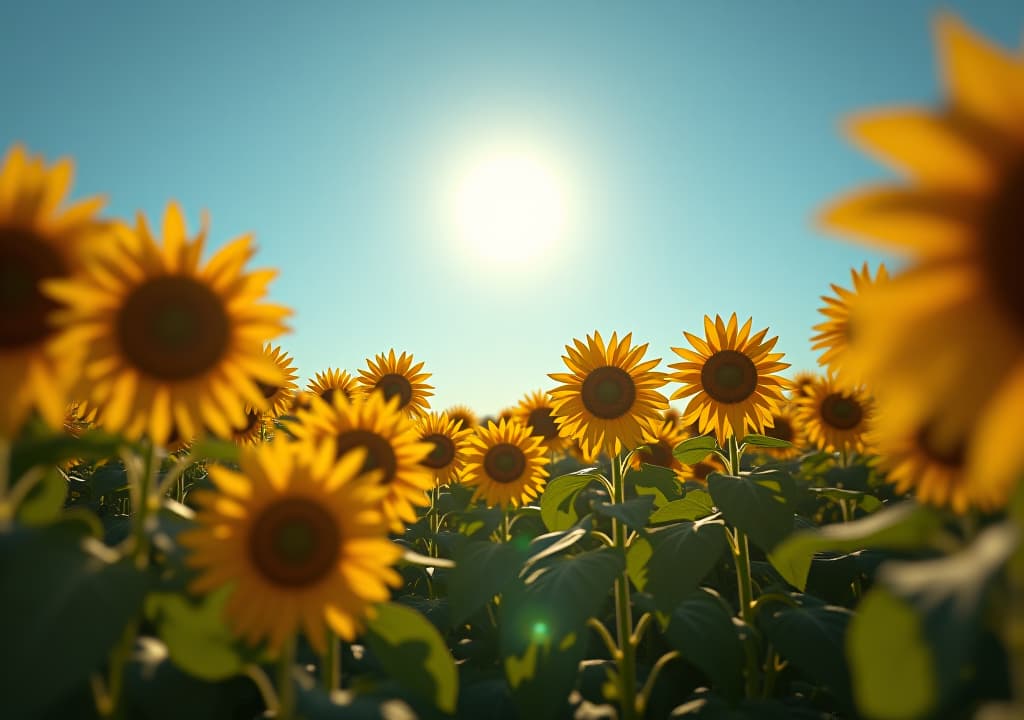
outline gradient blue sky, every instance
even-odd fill
[[[70,154],[78,165],[75,195],[106,194],[111,215],[160,214],[169,198],[179,200],[196,226],[202,208],[212,212],[212,247],[254,230],[260,247],[257,265],[279,267],[272,298],[295,309],[292,334],[281,339],[305,378],[330,365],[357,370],[368,356],[395,346],[423,360],[436,388],[435,408],[465,401],[484,414],[516,401],[529,389],[552,387],[546,373],[562,370],[563,344],[594,330],[629,332],[670,363],[686,329],[699,330],[703,314],[736,312],[772,329],[794,370],[815,365],[808,339],[829,281],[849,282],[849,267],[884,257],[816,233],[811,217],[824,201],[884,173],[841,138],[838,122],[851,111],[891,104],[935,102],[940,96],[930,24],[939,8],[949,8],[1004,46],[1018,46],[1024,25],[1020,0],[934,3],[917,0],[729,2],[407,2],[350,3],[57,2],[5,2],[0,10],[0,146],[19,141],[50,158]],[[449,186],[471,153],[511,139],[534,146],[563,170],[575,199],[570,233],[547,261],[529,268],[502,268],[469,258],[452,236]]]

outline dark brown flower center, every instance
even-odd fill
[[[365,430],[357,429],[345,431],[336,437],[338,459],[350,450],[363,447],[366,451],[366,456],[360,473],[380,470],[382,474],[379,481],[383,484],[394,480],[397,470],[397,460],[392,445],[387,439],[376,433]]]
[[[756,391],[758,380],[757,370],[752,360],[743,353],[733,350],[721,350],[706,360],[701,372],[701,380],[704,391],[717,402],[729,404],[744,402]]]
[[[117,337],[123,354],[133,366],[147,375],[162,380],[183,380],[201,375],[216,367],[223,357],[230,343],[231,327],[223,301],[204,283],[187,276],[160,276],[146,281],[129,294],[118,314],[116,322]]]
[[[344,389],[339,387],[332,387],[326,389],[320,393],[319,397],[329,405],[333,405],[333,399],[335,395],[341,393],[339,394],[351,403],[352,399],[351,394]]]
[[[621,368],[612,366],[604,366],[591,371],[582,384],[582,401],[587,410],[598,419],[615,419],[627,413],[633,407],[636,397],[635,383],[629,374]]]
[[[558,428],[554,420],[551,408],[545,407],[538,407],[530,411],[527,422],[531,429],[531,434],[535,436],[539,436],[546,440],[550,440],[558,437]]]
[[[526,457],[522,450],[516,446],[508,443],[500,443],[489,449],[484,458],[483,467],[490,479],[499,483],[509,483],[518,480],[526,468]]]
[[[331,573],[338,559],[341,535],[334,517],[325,509],[314,501],[304,498],[286,498],[270,504],[256,519],[249,534],[249,550],[252,561],[263,577],[278,586],[290,588],[306,587],[322,580]]]
[[[251,410],[246,412],[245,419],[245,424],[237,430],[237,435],[246,435],[255,431],[258,426],[262,423],[262,414]]]
[[[433,448],[429,454],[421,461],[421,464],[432,469],[441,469],[447,467],[455,458],[456,450],[454,442],[448,436],[438,433],[434,433],[424,437],[423,442],[433,443]]]
[[[702,461],[693,465],[691,468],[693,475],[693,479],[699,483],[706,484],[708,476],[713,472],[719,471],[721,469],[712,464]]]
[[[411,384],[407,378],[399,374],[392,373],[383,375],[380,379],[375,387],[383,392],[386,400],[390,400],[394,397],[399,397],[399,408],[405,408],[411,401],[413,394],[413,389]]]
[[[52,329],[48,321],[48,315],[60,306],[42,293],[39,285],[43,279],[64,276],[67,271],[61,257],[53,248],[31,232],[18,228],[0,227],[0,349],[11,350],[39,343],[51,333]]]
[[[666,441],[659,440],[655,443],[648,443],[648,450],[641,450],[638,454],[642,463],[668,468],[672,467],[674,460],[672,449]]]
[[[959,470],[964,467],[966,459],[966,442],[962,438],[959,442],[951,443],[940,443],[935,440],[933,429],[928,425],[924,425],[916,436],[916,442],[921,452],[931,461],[946,468],[953,470]]]
[[[268,400],[275,396],[279,391],[283,389],[281,386],[262,383],[264,382],[256,381],[257,386],[264,398]]]
[[[795,435],[794,430],[790,422],[784,418],[776,416],[774,419],[774,426],[771,428],[765,428],[765,435],[770,437],[789,442],[793,441]]]
[[[842,393],[830,393],[821,403],[821,418],[827,425],[840,430],[847,430],[857,427],[863,419],[863,409],[858,401],[852,397]]]
[[[988,210],[981,245],[981,260],[987,273],[988,283],[996,298],[1017,324],[1019,330],[1024,331],[1024,285],[1020,280],[1020,270],[1024,265],[1024,161],[1018,161],[1016,166],[1003,181],[1001,189],[995,196]]]

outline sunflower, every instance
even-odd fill
[[[646,449],[639,450],[633,454],[630,460],[631,467],[637,470],[641,469],[642,464],[655,465],[673,470],[681,479],[685,467],[674,457],[673,450],[680,443],[690,437],[685,426],[679,422],[677,412],[674,420],[667,410],[661,422],[656,424],[653,430],[649,432],[645,442]]]
[[[685,361],[669,365],[677,371],[670,378],[683,385],[672,394],[672,400],[692,396],[684,413],[684,422],[697,422],[700,434],[714,430],[720,445],[724,446],[729,435],[741,440],[749,430],[760,434],[782,402],[786,381],[776,374],[790,365],[779,362],[784,354],[771,352],[777,341],[777,337],[766,340],[767,328],[750,337],[751,319],[738,328],[736,313],[732,313],[727,325],[718,315],[714,322],[705,315],[705,340],[687,332],[683,333],[697,352],[682,348],[671,349]]]
[[[188,240],[181,209],[172,202],[165,213],[163,245],[156,243],[143,216],[139,214],[136,231],[119,234],[116,241],[97,248],[86,267],[73,279],[48,281],[47,292],[69,306],[55,315],[63,329],[61,347],[87,346],[83,372],[91,393],[89,398],[102,410],[104,427],[134,439],[146,434],[158,445],[166,442],[175,424],[183,436],[196,435],[204,425],[221,437],[230,437],[232,427],[244,424],[246,404],[262,409],[267,405],[257,383],[281,383],[280,370],[262,352],[263,341],[286,330],[281,320],[291,312],[281,307],[259,302],[276,272],[269,269],[245,273],[242,267],[254,252],[250,236],[242,236],[221,249],[203,266],[199,265],[206,234],[205,227],[193,241]]]
[[[722,460],[716,455],[712,454],[700,462],[690,465],[683,465],[681,469],[676,473],[681,482],[691,482],[706,486],[708,476],[714,472],[725,474],[728,472]]]
[[[65,432],[74,437],[79,437],[83,431],[87,429],[98,421],[98,409],[85,402],[72,402],[66,406],[63,424],[63,428]]]
[[[806,370],[802,370],[795,373],[790,383],[789,394],[791,400],[795,400],[799,398],[808,396],[809,390],[820,377],[817,372]]]
[[[801,455],[801,449],[806,443],[800,423],[797,419],[795,410],[791,403],[784,403],[773,414],[771,420],[772,426],[764,428],[763,434],[769,437],[789,442],[792,446],[781,448],[757,448],[771,456],[781,459],[789,459]]]
[[[60,353],[55,346],[56,332],[50,321],[52,312],[61,306],[41,290],[41,281],[68,277],[80,267],[83,247],[110,230],[110,225],[97,220],[96,215],[104,202],[97,197],[62,208],[72,179],[73,167],[70,160],[62,159],[47,168],[41,156],[29,156],[22,146],[13,146],[0,168],[0,398],[0,436],[14,436],[32,409],[38,410],[52,427],[60,427],[66,406],[67,395],[76,373],[78,347]]]
[[[483,498],[487,506],[518,507],[538,497],[543,490],[548,474],[545,468],[549,461],[544,449],[542,438],[530,434],[529,428],[513,420],[508,422],[502,420],[498,425],[490,421],[486,427],[478,427],[470,439],[462,484],[477,487],[472,500]]]
[[[510,421],[515,417],[516,407],[505,407],[498,412],[495,422]]]
[[[463,427],[454,419],[443,413],[432,412],[426,415],[418,424],[419,438],[422,442],[431,444],[433,448],[427,456],[419,462],[434,475],[434,481],[437,486],[446,485],[456,480],[463,467],[469,438],[473,430]]]
[[[1024,262],[1024,131],[1024,56],[994,47],[951,16],[941,15],[936,30],[948,99],[939,110],[897,109],[862,115],[849,124],[850,133],[861,145],[901,171],[906,181],[868,188],[841,199],[822,213],[825,228],[907,255],[909,268],[858,303],[856,342],[850,347],[851,363],[881,400],[901,409],[893,423],[904,436],[931,422],[941,435],[953,435],[958,428],[972,427],[967,453],[967,476],[989,486],[993,494],[1004,497],[1024,464],[1024,445],[1018,438],[1020,409],[1024,404],[1024,288],[1018,273]]]
[[[432,375],[422,372],[423,362],[413,365],[413,356],[404,352],[396,358],[393,348],[388,355],[378,354],[374,360],[367,359],[368,370],[360,370],[358,381],[367,393],[380,389],[387,400],[397,396],[399,409],[415,417],[420,417],[429,410],[428,398],[434,394],[430,391],[434,388],[424,382]]]
[[[535,391],[524,397],[513,411],[513,418],[520,423],[528,427],[533,435],[541,438],[543,446],[548,453],[558,453],[567,447],[567,439],[561,436],[554,418],[553,404],[546,394],[540,391]]]
[[[587,460],[592,460],[603,450],[611,456],[616,456],[624,449],[632,449],[642,444],[652,425],[660,420],[660,413],[667,405],[667,399],[657,390],[668,382],[663,373],[654,371],[661,359],[641,361],[649,345],[631,346],[631,332],[619,340],[617,334],[613,333],[607,346],[596,331],[593,336],[588,335],[586,344],[576,338],[575,347],[566,345],[567,356],[562,358],[571,372],[549,374],[550,378],[562,384],[549,392],[561,436],[578,440]]]
[[[277,652],[289,637],[302,630],[318,653],[326,652],[326,627],[349,642],[356,637],[364,619],[372,614],[372,605],[390,599],[389,587],[399,586],[401,577],[391,567],[402,551],[387,539],[387,526],[378,507],[385,488],[374,482],[357,482],[364,462],[364,450],[349,451],[337,460],[334,439],[328,438],[313,453],[292,443],[273,442],[241,449],[240,473],[216,464],[208,469],[216,490],[199,490],[194,495],[199,506],[196,528],[181,534],[180,543],[190,551],[187,563],[201,571],[189,588],[197,594],[232,585],[225,614],[235,633],[254,645],[265,639],[271,651]]]
[[[231,439],[237,444],[243,446],[257,444],[262,440],[265,423],[268,414],[250,408],[246,410],[245,419],[245,424],[232,429]]]
[[[668,422],[674,424],[681,424],[682,414],[675,408],[669,406],[662,414],[663,422]]]
[[[447,410],[448,417],[457,423],[463,429],[473,429],[480,423],[476,414],[468,405],[459,404],[454,406]]]
[[[328,368],[327,370],[317,373],[314,379],[309,381],[306,391],[330,404],[334,395],[339,393],[351,402],[363,393],[357,381],[346,371],[334,368]],[[297,397],[292,405],[298,409],[303,409],[309,405],[309,397]]]
[[[880,264],[876,277],[872,279],[868,264],[864,263],[860,273],[856,269],[850,270],[854,289],[848,290],[835,284],[830,285],[836,297],[824,296],[820,298],[827,304],[818,311],[828,319],[812,328],[817,334],[811,338],[812,350],[824,350],[817,362],[845,384],[852,386],[859,384],[857,378],[853,377],[844,359],[852,334],[852,327],[849,321],[851,303],[860,295],[873,286],[888,281],[888,273],[884,264]]]
[[[412,420],[397,407],[398,399],[386,400],[382,392],[359,396],[350,402],[343,394],[335,393],[330,403],[315,401],[308,411],[300,413],[297,423],[291,424],[290,429],[299,440],[317,445],[328,438],[333,438],[340,454],[358,446],[366,451],[364,471],[380,470],[379,483],[388,489],[383,498],[384,515],[393,530],[401,533],[405,524],[416,521],[416,508],[430,504],[426,492],[434,486],[433,473],[421,463],[434,448],[431,444],[420,441],[418,432]]]
[[[852,450],[863,453],[865,448],[865,435],[870,426],[873,412],[873,404],[861,388],[850,389],[841,387],[832,375],[818,381],[810,388],[809,395],[798,400],[796,416],[810,443],[825,450],[844,452]]]
[[[267,404],[267,411],[272,417],[285,413],[291,406],[297,391],[297,385],[295,381],[297,377],[291,356],[286,353],[278,346],[273,346],[266,344],[263,349],[264,354],[277,366],[281,377],[281,382],[273,384],[258,382],[257,384],[264,397]]]

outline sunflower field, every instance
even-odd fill
[[[765,319],[709,314],[701,328],[681,328],[680,346],[653,350],[630,334],[593,332],[552,350],[551,373],[498,416],[479,418],[470,407],[435,408],[425,362],[406,351],[377,353],[357,372],[323,368],[303,389],[288,351],[272,342],[286,331],[290,311],[265,300],[275,269],[253,269],[253,238],[240,236],[204,260],[207,228],[191,233],[173,201],[160,219],[102,217],[98,198],[68,202],[73,166],[68,158],[49,163],[16,143],[0,165],[0,632],[0,717],[161,719],[652,718],[1024,718],[1024,441],[1024,56],[996,47],[947,15],[936,28],[948,101],[942,107],[872,111],[848,120],[852,140],[899,171],[899,182],[854,191],[817,212],[823,229],[903,255],[900,271],[865,265],[831,285],[810,338],[821,369],[792,374]]]

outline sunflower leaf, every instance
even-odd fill
[[[682,499],[673,501],[661,507],[650,517],[649,522],[653,524],[669,522],[688,521],[696,521],[714,513],[714,504],[712,498],[707,492],[700,490],[692,490]]]
[[[517,575],[525,556],[515,543],[501,544],[486,541],[467,541],[454,554],[455,568],[448,578],[448,588],[452,622],[455,626],[462,622],[496,595],[500,594]]]
[[[676,459],[683,464],[692,465],[703,461],[713,452],[718,449],[717,443],[714,437],[707,435],[687,439],[679,444],[673,449],[673,454]]]
[[[743,650],[734,624],[731,609],[714,589],[701,587],[684,598],[671,614],[665,637],[669,644],[687,660],[700,669],[712,682],[716,693],[731,698],[740,697],[742,690],[740,671],[743,659]]]
[[[646,564],[646,578],[641,577],[643,584],[636,583],[637,577],[644,575],[636,564],[643,560],[643,550],[630,551],[635,554],[630,575],[640,590],[644,590],[652,595],[659,610],[668,613],[672,612],[682,599],[697,588],[699,584],[717,563],[727,546],[725,535],[725,524],[720,516],[716,515],[697,522],[686,522],[651,530],[649,541],[639,540],[634,545],[649,544],[651,551]],[[627,559],[627,570],[630,564]]]
[[[728,522],[748,535],[752,541],[767,552],[793,531],[793,514],[787,496],[789,488],[785,481],[789,476],[781,472],[770,472],[752,475],[735,476],[713,473],[708,477],[708,486],[712,499]]]
[[[792,443],[788,441],[768,436],[757,434],[750,434],[743,438],[741,445],[745,445],[769,448],[787,448],[792,447]]]
[[[628,500],[620,504],[614,504],[606,502],[594,503],[593,508],[594,513],[604,517],[617,519],[629,528],[636,531],[640,536],[647,536],[646,528],[654,502],[653,496],[646,495]]]
[[[584,473],[574,473],[558,477],[548,483],[540,500],[541,517],[547,530],[554,531],[565,530],[573,526],[577,521],[579,516],[575,508],[575,501],[581,491],[601,476],[591,472]]]

